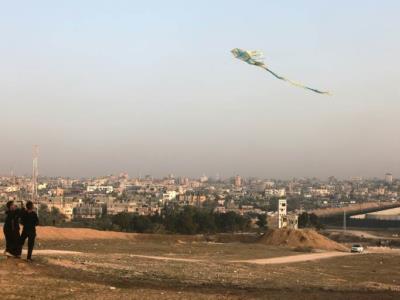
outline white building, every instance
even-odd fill
[[[177,195],[177,192],[175,191],[166,191],[162,196],[162,200],[163,202],[167,202],[175,199]]]
[[[115,190],[114,189],[112,186],[94,185],[88,185],[86,189],[88,193],[89,192],[100,192],[111,193]]]
[[[270,188],[271,189],[266,189],[265,191],[265,195],[268,196],[284,197],[286,194],[286,190],[283,188],[278,189],[274,189]]]

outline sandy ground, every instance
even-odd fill
[[[345,299],[370,300],[399,299],[400,291],[400,268],[394,267],[400,265],[400,251],[388,248],[368,248],[365,254],[355,254],[329,251],[313,253],[295,251],[291,248],[271,246],[258,243],[210,243],[197,240],[190,236],[184,237],[134,234],[134,238],[57,240],[46,237],[37,243],[37,247],[34,251],[34,260],[31,264],[23,259],[8,259],[0,256],[0,281],[1,299],[148,299],[276,299],[319,299],[328,300]],[[0,242],[0,247],[4,248],[4,242]]]

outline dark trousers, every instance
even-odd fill
[[[36,233],[27,232],[23,231],[21,235],[20,242],[20,248],[22,252],[22,246],[23,248],[26,239],[28,238],[28,250],[27,259],[31,259],[35,241]]]
[[[10,230],[6,230],[2,231],[4,232],[6,243],[6,251],[11,254],[15,256],[19,256],[20,254],[20,237],[19,232],[14,231]]]

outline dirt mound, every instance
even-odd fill
[[[204,241],[204,237],[201,235],[195,235],[191,236],[181,235],[157,234],[135,233],[131,233],[111,231],[104,231],[87,228],[64,228],[49,226],[39,226],[36,228],[37,232],[37,237],[38,241],[63,240],[109,240],[116,239],[129,240],[137,242],[148,242],[155,241],[153,242],[179,244],[188,242],[199,242]],[[0,234],[0,241],[4,239],[4,234]]]
[[[37,236],[38,240],[84,240],[107,239],[134,239],[136,235],[132,233],[128,233],[108,231],[102,231],[86,228],[62,228],[47,226],[37,226]],[[4,239],[4,234],[0,234],[0,239]]]
[[[102,231],[86,228],[61,228],[46,226],[38,226],[37,229],[37,235],[39,239],[44,240],[77,240],[110,239],[130,239],[134,238],[135,234],[132,234],[120,232],[106,231]]]
[[[260,239],[259,242],[268,245],[281,246],[285,246],[298,249],[317,249],[335,251],[349,251],[346,247],[338,243],[327,238],[313,230],[309,229],[301,229],[297,230],[291,229],[271,229],[264,234]]]

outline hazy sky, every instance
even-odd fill
[[[132,176],[148,174],[159,176],[172,172],[177,175],[199,176],[204,173],[213,176],[218,172],[224,177],[236,174],[286,178],[296,176],[380,176],[389,171],[400,177],[400,59],[400,1],[118,1],[0,1],[0,173],[8,173],[12,167],[19,174],[31,172],[32,144],[40,144],[39,173],[46,175],[91,176],[127,171]],[[233,59],[229,51],[234,47],[263,50],[272,70],[320,89],[333,91],[333,97],[322,96],[288,85],[262,70]]]

